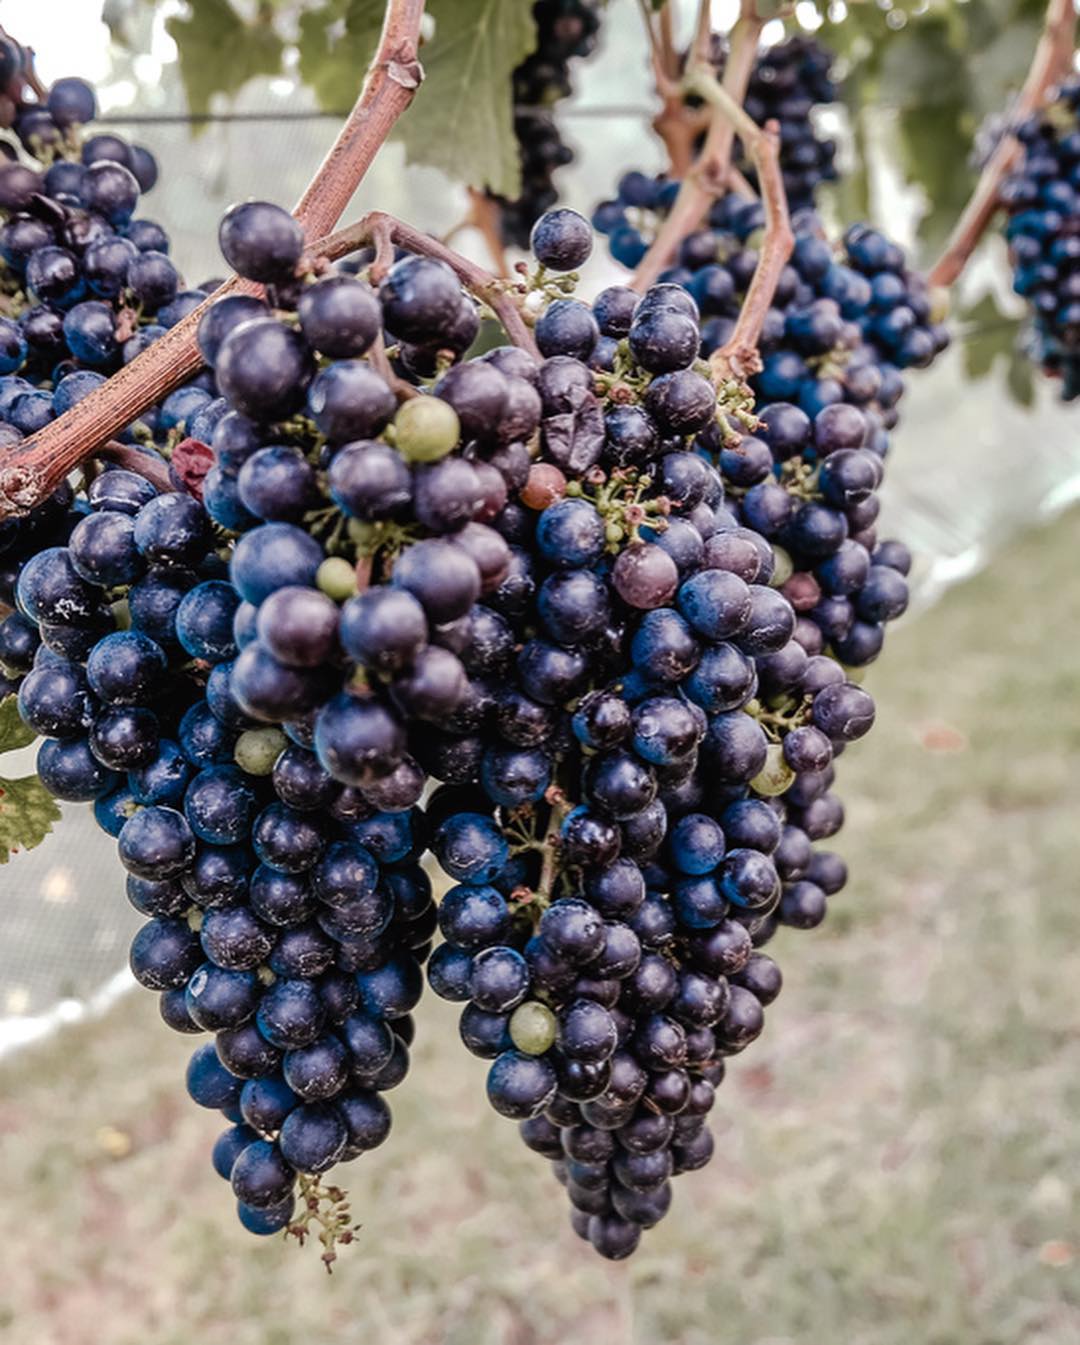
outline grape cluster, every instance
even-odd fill
[[[520,159],[521,193],[514,201],[496,196],[503,239],[509,245],[528,248],[531,229],[539,217],[559,200],[553,179],[554,171],[572,161],[573,153],[562,139],[552,112],[554,105],[571,94],[570,62],[589,55],[594,47],[599,26],[599,0],[537,0],[533,7],[537,42],[535,50],[513,71],[514,129]]]
[[[1013,289],[1031,305],[1031,326],[1027,338],[1027,353],[1049,376],[1060,379],[1063,400],[1074,400],[1080,393],[1080,79],[1073,78],[1064,83],[1045,110],[1028,118],[1015,130],[1024,150],[1021,166],[1003,182],[999,198],[1009,217],[1004,229],[1013,270]]]
[[[902,392],[901,370],[928,366],[948,344],[948,331],[940,321],[935,298],[921,275],[908,269],[903,250],[880,231],[862,223],[849,227],[837,251],[827,242],[816,214],[801,211],[794,218],[796,248],[777,289],[760,344],[767,370],[754,388],[763,395],[805,398],[807,410],[848,395],[859,404],[874,403],[889,413]],[[685,237],[672,264],[660,276],[661,281],[685,286],[698,302],[703,318],[703,350],[707,353],[721,345],[730,333],[756,267],[764,219],[763,206],[732,193],[713,203],[707,226]],[[630,171],[619,180],[617,198],[599,203],[592,216],[595,229],[607,235],[612,258],[629,268],[637,265],[678,193],[677,181]],[[878,374],[861,372],[869,365],[877,366]]]
[[[411,802],[429,778],[442,782],[427,806],[434,855],[456,885],[443,897],[429,979],[439,995],[465,1003],[460,1030],[469,1050],[492,1061],[488,1095],[499,1112],[522,1121],[528,1143],[568,1158],[564,1174],[580,1229],[604,1255],[625,1255],[668,1205],[670,1174],[702,1165],[712,1148],[704,1121],[726,1057],[752,1041],[780,981],[773,962],[754,950],[780,923],[813,926],[845,879],[841,863],[811,844],[834,833],[843,813],[831,792],[833,746],[858,738],[872,723],[872,702],[833,661],[798,643],[796,611],[777,586],[795,578],[794,562],[744,519],[741,499],[725,500],[715,390],[695,365],[701,345],[697,307],[682,287],[661,284],[643,297],[616,286],[593,302],[553,298],[535,323],[542,364],[506,346],[450,366],[423,397],[397,401],[366,358],[379,323],[371,320],[347,351],[327,350],[316,317],[327,288],[381,319],[402,372],[401,344],[444,344],[462,298],[451,272],[425,257],[405,257],[392,267],[377,293],[350,276],[315,280],[298,299],[299,337],[275,318],[246,316],[209,355],[232,409],[215,429],[216,470],[252,517],[231,558],[242,644],[230,686],[243,711],[269,723],[302,709],[322,768],[351,791]],[[880,480],[869,421],[853,406],[843,428],[827,413],[806,458],[837,456],[830,503],[801,475],[802,499],[778,483],[791,517],[769,530],[820,562],[847,538],[848,516]],[[573,270],[587,258],[592,237],[580,216],[557,210],[537,223],[533,250],[548,271]],[[203,321],[216,334],[232,300],[223,300]],[[252,275],[258,260],[226,247],[231,263]],[[288,430],[258,428],[273,416],[292,415]],[[273,380],[273,407],[261,405],[263,379]],[[367,583],[358,588],[346,559],[357,559]],[[795,790],[785,809],[769,801]]]
[[[192,1055],[187,1082],[194,1101],[222,1111],[231,1124],[214,1149],[214,1167],[233,1184],[242,1224],[257,1233],[274,1232],[293,1221],[297,1172],[310,1179],[384,1141],[391,1116],[382,1094],[404,1078],[423,961],[436,925],[430,882],[416,861],[424,848],[423,818],[411,810],[384,814],[342,788],[322,770],[305,735],[258,728],[239,710],[228,689],[238,651],[232,627],[241,600],[228,580],[203,509],[188,493],[158,493],[140,475],[114,468],[94,479],[87,493],[88,508],[64,545],[42,548],[20,569],[14,598],[42,641],[17,692],[20,715],[44,740],[37,755],[40,779],[60,799],[92,802],[97,823],[117,840],[131,904],[148,919],[131,944],[131,967],[140,984],[159,993],[162,1017],[177,1032],[215,1034]]]
[[[168,257],[169,239],[158,223],[135,215],[141,197],[158,179],[153,155],[112,133],[84,134],[97,112],[93,89],[74,77],[56,81],[43,102],[18,102],[8,96],[24,85],[29,56],[8,38],[0,40],[0,84],[11,107],[0,105],[16,139],[0,138],[0,290],[5,314],[0,319],[0,449],[9,450],[79,401],[205,294],[184,295],[179,275]],[[27,519],[0,523],[0,609],[14,607],[14,584],[22,565],[41,550],[64,543],[87,507],[66,485]],[[33,623],[16,610],[0,618],[0,666],[6,691],[30,669],[38,641]],[[127,441],[149,443],[155,426],[175,426],[194,404],[210,401],[209,394],[194,386],[164,409],[154,408],[120,436]]]
[[[837,101],[837,89],[830,74],[834,56],[814,38],[800,33],[762,51],[751,74],[744,106],[747,113],[759,126],[774,119],[780,124],[780,163],[789,206],[795,210],[813,206],[818,185],[823,181],[834,181],[838,176],[835,164],[836,141],[818,135],[812,117],[812,108]],[[757,181],[751,163],[741,164],[751,181]]]
[[[863,646],[847,645],[852,662],[868,662],[881,624],[906,605],[906,552],[885,547],[871,566],[867,517],[882,469],[871,420],[855,406],[825,409],[812,421],[797,407],[775,407],[770,439],[718,437],[714,391],[694,366],[701,338],[696,307],[684,289],[662,283],[640,299],[622,286],[606,290],[589,310],[572,300],[553,303],[538,325],[541,397],[577,381],[579,419],[599,393],[602,420],[574,475],[545,424],[541,458],[555,456],[561,479],[541,460],[496,525],[509,530],[529,586],[515,572],[487,602],[513,630],[482,709],[447,739],[432,774],[450,780],[430,800],[431,847],[456,884],[439,905],[444,942],[432,955],[428,978],[438,994],[464,1004],[460,1032],[468,1049],[492,1061],[487,1092],[496,1111],[520,1121],[525,1142],[554,1161],[571,1200],[575,1228],[606,1256],[625,1257],[669,1207],[671,1175],[704,1165],[713,1148],[705,1119],[726,1060],[754,1040],[781,982],[777,966],[760,949],[780,924],[813,928],[846,878],[840,860],[812,846],[837,832],[844,810],[831,790],[834,754],[871,727],[873,701],[847,679],[835,646],[854,633],[854,589],[866,587]],[[813,572],[837,574],[826,596]],[[795,455],[818,472],[785,470]],[[883,588],[889,599],[871,610],[870,597]],[[839,633],[841,604],[849,612],[849,630]],[[826,609],[838,618],[826,637]]]
[[[233,1122],[214,1152],[253,1232],[274,1232],[330,1199],[330,1232],[349,1236],[340,1192],[311,1185],[333,1164],[383,1140],[390,1120],[380,1094],[403,1077],[424,958],[436,994],[462,1004],[461,1035],[469,1051],[491,1061],[487,1095],[565,1182],[575,1229],[606,1257],[625,1257],[669,1208],[671,1176],[703,1166],[713,1150],[706,1119],[727,1060],[758,1036],[781,979],[763,948],[779,926],[813,928],[847,879],[842,860],[817,846],[841,826],[833,759],[872,726],[874,703],[844,670],[876,655],[883,625],[906,605],[906,551],[873,536],[885,436],[879,382],[812,409],[772,399],[752,436],[733,429],[703,362],[717,291],[661,282],[642,296],[616,285],[584,304],[559,277],[587,260],[593,233],[575,211],[552,210],[533,227],[536,359],[514,346],[467,358],[479,318],[451,269],[425,255],[401,255],[377,281],[309,259],[294,220],[269,202],[248,202],[227,212],[219,237],[230,266],[266,286],[265,298],[223,297],[199,324],[206,400],[193,421],[213,454],[213,468],[191,490],[160,494],[133,473],[109,468],[92,482],[71,536],[29,559],[16,580],[17,609],[42,640],[18,695],[23,718],[42,735],[40,777],[59,798],[90,799],[129,871],[128,896],[149,919],[132,946],[132,966],[174,1028],[217,1034],[192,1060],[188,1090]],[[822,265],[804,245],[782,320],[805,311]],[[452,885],[436,910],[419,859],[428,845]]]

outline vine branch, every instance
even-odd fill
[[[475,228],[481,234],[497,274],[506,278],[510,273],[499,225],[499,205],[494,199],[483,192],[470,186],[469,190],[470,210],[466,223]]]
[[[726,188],[735,132],[735,126],[724,109],[714,105],[703,149],[685,176],[672,208],[647,253],[634,272],[629,285],[640,292],[647,289],[672,259],[681,240],[702,224],[712,203]],[[763,23],[752,0],[743,0],[740,15],[732,31],[729,57],[726,65],[722,87],[741,111],[757,51]],[[695,66],[689,73],[681,92],[693,91],[701,68]],[[706,75],[716,84],[715,78],[709,70]]]
[[[731,337],[709,358],[714,377],[719,383],[733,377],[741,382],[761,368],[758,345],[766,315],[770,307],[781,275],[795,244],[779,159],[780,140],[778,125],[774,120],[761,129],[706,66],[688,72],[687,87],[710,104],[717,113],[722,114],[742,141],[757,170],[765,216],[764,236],[757,265]]]
[[[445,243],[382,211],[371,211],[349,226],[313,244],[311,250],[332,261],[367,245],[375,245],[375,257],[369,269],[373,283],[382,279],[392,263],[394,246],[401,246],[411,252],[440,260],[452,269],[465,288],[488,305],[498,318],[512,343],[539,359],[540,355],[531,332],[504,282],[490,272],[451,249]]]
[[[23,442],[0,452],[0,519],[30,511],[56,489],[70,471],[154,403],[192,376],[203,364],[196,342],[197,325],[211,303],[229,293],[262,293],[252,283],[234,277],[82,402]],[[394,123],[410,103],[424,75],[417,57],[424,0],[388,0],[379,44],[355,106],[332,147],[293,212],[308,238],[327,234],[340,217]]]
[[[693,162],[695,140],[707,127],[707,114],[686,104],[679,82],[678,55],[674,47],[669,0],[656,17],[647,0],[638,0],[648,43],[654,86],[662,104],[661,109],[652,120],[652,127],[664,143],[668,156],[670,173],[678,179],[688,174]],[[703,8],[708,0],[702,0]]]
[[[926,277],[931,285],[950,286],[959,277],[982,235],[997,212],[1002,182],[1019,160],[1022,147],[1011,129],[1002,138],[982,172],[973,193],[955,225],[940,257]],[[1049,0],[1042,31],[1026,78],[1016,102],[1011,119],[1013,127],[1045,104],[1049,90],[1070,66],[1075,42],[1076,16],[1073,0]]]
[[[388,0],[379,42],[357,102],[328,153],[293,212],[308,238],[327,234],[340,219],[378,151],[401,114],[408,108],[425,75],[418,59],[419,33],[424,11],[424,0]]]
[[[757,170],[765,214],[764,234],[757,264],[733,331],[727,342],[710,356],[710,365],[717,380],[732,377],[742,381],[762,368],[758,347],[766,316],[771,306],[781,275],[794,247],[794,239],[779,159],[780,140],[777,122],[771,122],[746,143]]]

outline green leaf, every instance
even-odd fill
[[[180,72],[190,110],[199,115],[209,112],[212,98],[218,94],[233,96],[252,78],[262,75],[274,75],[280,72],[284,43],[273,28],[271,12],[260,7],[251,22],[244,21],[227,0],[187,0],[187,15],[168,19],[165,27],[178,46]]]
[[[382,0],[330,0],[319,8],[304,12],[299,19],[299,74],[312,89],[323,110],[343,112],[352,106],[357,97],[369,64],[376,48],[383,20],[384,6]]]
[[[536,46],[536,33],[531,0],[432,0],[427,9],[436,24],[433,40],[420,50],[426,76],[413,104],[400,121],[396,134],[405,144],[407,161],[435,166],[453,179],[513,198],[520,192],[520,165],[513,129],[512,71]]]
[[[0,864],[7,862],[11,854],[21,849],[26,850],[36,847],[52,829],[52,825],[61,818],[61,810],[36,775],[14,780],[0,779]]]
[[[36,735],[23,722],[18,713],[16,695],[10,695],[0,700],[0,753],[11,751],[27,746],[34,740]]]

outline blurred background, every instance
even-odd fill
[[[787,984],[764,1037],[734,1068],[717,1101],[718,1158],[677,1192],[677,1209],[625,1267],[582,1256],[547,1171],[483,1102],[484,1065],[459,1047],[453,1009],[431,998],[421,1007],[416,1068],[392,1100],[398,1120],[391,1141],[347,1173],[362,1231],[325,1284],[315,1256],[243,1236],[207,1157],[219,1119],[190,1105],[181,1082],[189,1044],[162,1028],[152,996],[128,994],[127,945],[140,919],[125,901],[113,844],[75,804],[41,848],[13,860],[0,879],[0,1216],[10,1231],[0,1269],[0,1340],[41,1345],[351,1342],[362,1332],[409,1345],[529,1345],[736,1341],[754,1345],[1046,1345],[1080,1341],[1080,1238],[1075,1205],[1080,1128],[1080,963],[1075,932],[1080,697],[1076,696],[1080,590],[1073,537],[1080,471],[1076,413],[1017,351],[1024,307],[1012,294],[1003,240],[987,237],[953,297],[953,346],[931,371],[911,371],[889,462],[884,529],[917,552],[916,602],[867,678],[880,710],[875,733],[844,761],[847,823],[839,841],[853,878],[822,929],[777,950]],[[0,21],[35,52],[43,81],[78,73],[97,85],[104,123],[153,149],[163,173],[148,206],[172,236],[174,257],[194,284],[220,271],[216,223],[228,203],[252,194],[290,204],[307,184],[358,88],[366,55],[352,36],[382,5],[359,0],[2,0]],[[842,102],[814,114],[839,144],[840,182],[823,199],[831,225],[870,218],[928,264],[973,185],[976,132],[1023,81],[1042,14],[1029,0],[817,6],[800,0],[793,19],[836,51]],[[656,107],[636,0],[609,0],[594,53],[571,67],[574,91],[556,113],[575,160],[556,174],[562,201],[588,213],[627,169],[662,171],[665,151],[648,126]],[[388,143],[358,194],[353,215],[377,205],[442,235],[469,215],[466,187]],[[625,274],[599,246],[583,280],[588,294]],[[466,226],[454,245],[486,261],[482,236]],[[731,25],[732,5],[717,3],[716,27]]]

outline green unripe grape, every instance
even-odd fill
[[[779,588],[794,574],[794,566],[789,553],[782,547],[773,545],[774,557],[774,571],[769,583],[773,588]]]
[[[340,603],[355,595],[358,590],[357,579],[355,569],[348,561],[341,557],[328,557],[319,566],[316,575],[316,584],[320,590],[334,601]]]
[[[795,774],[784,758],[781,745],[775,743],[768,746],[765,765],[760,773],[750,781],[750,787],[759,794],[768,797],[778,796],[785,792],[795,780]]]
[[[111,604],[111,611],[117,630],[129,630],[131,626],[131,616],[129,604],[127,598],[122,598]]]
[[[530,1055],[541,1055],[554,1044],[557,1028],[555,1015],[545,1004],[535,1000],[523,1002],[512,1014],[508,1026],[510,1036],[516,1048]]]
[[[396,447],[407,461],[426,463],[439,461],[452,451],[460,438],[460,426],[457,414],[449,404],[434,396],[421,396],[406,401],[399,407],[394,420]]]
[[[247,773],[256,776],[268,776],[271,772],[275,762],[288,745],[288,738],[279,728],[266,727],[244,731],[237,740],[234,751],[234,758],[238,766]]]

